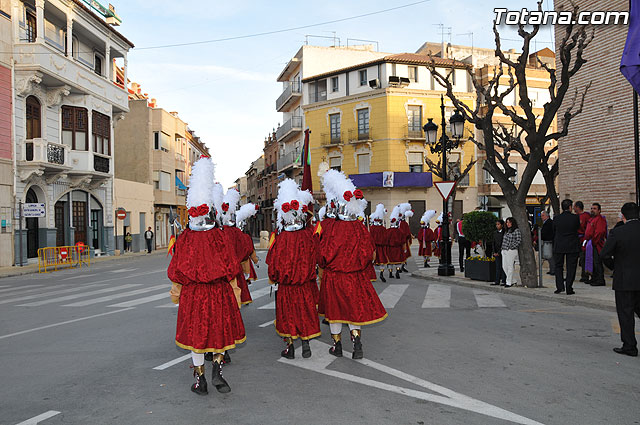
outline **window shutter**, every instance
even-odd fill
[[[420,152],[410,152],[408,155],[409,165],[422,165],[423,163],[423,154]]]

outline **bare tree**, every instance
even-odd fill
[[[547,195],[557,200],[554,186],[558,163],[550,164],[550,159],[557,147],[548,148],[547,142],[566,137],[571,120],[582,111],[585,96],[589,86],[581,93],[575,92],[555,131],[552,126],[558,111],[565,100],[571,79],[586,62],[583,56],[584,51],[593,39],[593,32],[588,33],[586,26],[569,24],[564,27],[565,33],[557,49],[562,67],[558,71],[537,59],[539,66],[548,72],[550,80],[549,91],[550,100],[544,106],[543,116],[536,116],[529,96],[526,73],[528,66],[532,40],[538,33],[540,25],[519,26],[518,33],[523,43],[522,50],[515,60],[503,52],[498,28],[494,22],[495,54],[499,61],[490,79],[486,83],[478,79],[471,68],[467,68],[477,96],[475,107],[469,106],[457,97],[450,79],[453,68],[446,74],[438,71],[434,60],[429,66],[432,75],[446,90],[447,96],[468,121],[474,124],[481,137],[469,139],[487,156],[482,166],[500,186],[513,216],[522,228],[522,243],[519,250],[521,283],[528,287],[537,287],[537,269],[532,244],[532,238],[527,225],[529,219],[526,208],[526,198],[537,171],[542,171],[547,187]],[[515,151],[527,162],[518,185],[512,180],[517,171],[509,162],[509,156]],[[506,115],[512,123],[510,127],[494,122],[494,113]],[[517,94],[517,107],[507,105],[505,99],[512,93]],[[542,12],[542,0],[538,0],[538,11]],[[502,84],[507,79],[508,85]]]

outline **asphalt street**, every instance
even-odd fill
[[[223,395],[210,388],[208,396],[197,396],[188,389],[193,381],[188,352],[174,346],[176,308],[170,303],[166,270],[169,260],[162,254],[125,261],[102,262],[88,268],[0,279],[0,424],[329,424],[338,423],[361,424],[640,424],[640,358],[622,357],[611,350],[620,343],[615,313],[416,279],[407,275],[374,284],[390,315],[384,322],[363,328],[364,361],[328,356],[329,327],[322,325],[323,335],[312,343],[313,357],[302,360],[298,341],[295,361],[279,358],[284,345],[271,324],[275,314],[263,260],[258,270],[259,280],[250,286],[255,301],[242,309],[248,341],[231,352],[232,362],[223,369],[233,391]],[[346,328],[342,333],[347,351],[351,350]],[[409,270],[416,270],[417,262],[410,258]]]

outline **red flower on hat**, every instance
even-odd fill
[[[256,204],[255,206],[255,210],[258,211],[259,209],[259,205]]]
[[[343,195],[343,198],[348,202],[352,199],[353,195],[354,194],[350,191],[345,191]]]
[[[202,216],[208,214],[209,212],[209,206],[205,204],[202,204],[196,208],[196,213],[197,211],[198,216]]]
[[[223,211],[223,212],[227,212],[229,209],[229,204],[227,203],[223,203],[221,207]]]
[[[353,193],[356,199],[363,199],[363,193],[360,189],[356,189]]]
[[[298,210],[299,208],[299,202],[296,200],[292,200],[290,203],[291,208],[294,210]]]
[[[308,211],[308,207],[307,205],[303,205],[302,210],[303,213],[307,213]]]
[[[393,217],[391,220],[392,223],[396,221],[395,217],[394,219]]]
[[[193,217],[197,217],[198,215],[196,207],[190,207],[188,210],[188,212],[189,216]]]
[[[290,204],[287,202],[286,202],[281,205],[282,212],[283,211],[285,213],[289,212],[291,208]]]
[[[332,200],[330,205],[332,209],[335,209],[335,204]]]

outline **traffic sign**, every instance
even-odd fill
[[[126,210],[122,209],[118,209],[116,212],[116,215],[117,219],[122,220],[124,220],[125,219],[127,215]]]
[[[434,183],[437,189],[443,198],[444,200],[448,200],[456,185],[456,181],[441,181],[443,182],[438,182]]]
[[[68,253],[67,248],[61,248],[59,252],[59,254],[62,260],[66,260],[68,256]]]
[[[45,203],[24,203],[22,207],[23,209],[22,214],[23,212],[23,217],[27,217],[31,218],[34,217],[46,217],[46,210]]]

